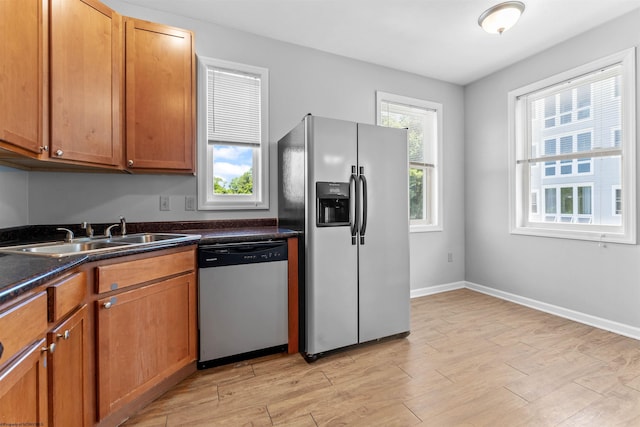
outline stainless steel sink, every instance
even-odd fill
[[[7,253],[19,253],[33,255],[53,257],[62,257],[66,256],[88,254],[125,249],[135,247],[158,246],[188,241],[198,240],[200,235],[165,233],[141,233],[132,235],[96,238],[80,238],[70,242],[61,242],[61,241],[5,247],[0,247],[0,252]]]
[[[169,234],[159,233],[140,233],[142,234],[137,234],[118,237],[111,237],[111,242],[134,244],[149,243],[160,242],[172,239],[174,239],[179,235],[168,233]]]

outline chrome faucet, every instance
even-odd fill
[[[105,230],[104,236],[108,238],[112,238],[112,231],[111,233],[112,228],[116,227],[120,227],[120,232],[121,236],[125,236],[126,234],[126,222],[125,218],[121,216],[120,218],[120,222],[116,224],[113,224],[107,227]]]
[[[81,224],[81,228],[86,230],[86,236],[90,238],[94,236],[94,231],[91,225],[87,222],[82,222]]]
[[[126,219],[122,216],[120,216],[120,227],[121,235],[124,236],[127,234],[126,227]]]
[[[66,231],[65,242],[69,243],[73,241],[74,237],[74,235],[73,231],[67,228],[62,228],[62,227],[55,229],[59,231]]]

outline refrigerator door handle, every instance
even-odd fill
[[[359,196],[356,170],[356,166],[352,166],[352,171],[349,184],[351,189],[351,185],[353,184],[353,197],[350,198],[353,202],[353,216],[350,215],[350,222],[351,220],[350,229],[352,245],[357,245],[356,235],[358,230],[359,208]],[[351,208],[351,200],[350,202],[350,210]]]
[[[366,230],[367,222],[367,201],[368,197],[367,186],[367,182],[366,178],[364,174],[364,167],[360,167],[359,179],[362,186],[362,218],[360,228],[360,244],[363,245],[365,244],[365,238],[364,240]]]

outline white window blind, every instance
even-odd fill
[[[616,96],[622,66],[616,65],[607,69],[574,79],[518,97],[519,108],[523,110],[528,130],[528,148],[518,153],[517,163],[527,162],[534,164],[544,162],[548,165],[550,161],[560,162],[591,157],[618,156],[622,155],[622,147],[616,144],[611,135],[598,132],[586,143],[583,135],[594,130],[616,127],[620,127],[622,117],[620,96]],[[587,108],[597,110],[593,113],[585,113]]]
[[[254,145],[259,146],[261,142],[261,76],[242,73],[236,71],[218,68],[209,68],[207,72],[207,99],[209,104],[207,126],[207,137],[209,142],[219,142]]]

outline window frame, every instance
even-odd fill
[[[198,161],[197,180],[198,210],[269,210],[269,70],[266,68],[207,57],[198,56]],[[252,196],[228,194],[213,194],[213,149],[214,145],[223,146],[235,146],[249,147],[246,145],[222,141],[215,143],[209,142],[207,129],[208,117],[208,110],[207,71],[212,68],[229,70],[261,77],[260,92],[261,115],[260,146],[253,151],[253,182],[254,190]]]
[[[636,114],[635,110],[636,98],[636,57],[635,48],[630,48],[572,69],[508,92],[509,186],[509,227],[512,234],[630,244],[636,244]],[[620,64],[622,82],[621,127],[623,138],[621,144],[621,172],[622,200],[628,201],[623,208],[622,222],[620,226],[546,223],[530,222],[528,202],[530,191],[529,180],[530,168],[518,164],[518,160],[528,148],[528,122],[523,125],[522,119],[525,115],[524,108],[518,101],[519,97],[567,82],[580,77],[585,76]],[[593,115],[594,107],[593,102],[590,107]]]
[[[443,104],[431,101],[380,91],[376,91],[376,124],[382,126],[382,103],[385,102],[434,111],[436,116],[436,132],[435,163],[434,167],[430,167],[413,164],[408,160],[408,169],[423,169],[423,188],[431,191],[425,191],[424,198],[424,219],[409,219],[410,225],[410,232],[431,232],[444,230],[443,197]],[[436,196],[428,197],[429,193]],[[431,217],[431,223],[427,222]]]

